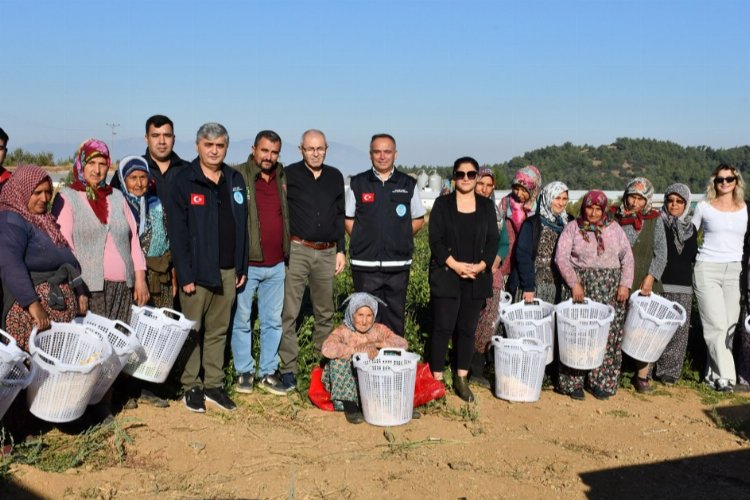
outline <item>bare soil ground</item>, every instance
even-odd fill
[[[661,387],[655,393],[643,397],[626,388],[604,403],[588,395],[584,402],[576,402],[546,389],[537,403],[508,403],[478,389],[478,402],[467,406],[452,394],[427,408],[423,417],[400,427],[386,428],[346,424],[343,414],[318,411],[301,396],[277,397],[265,394],[237,395],[239,410],[229,414],[209,407],[208,414],[191,414],[177,401],[168,410],[144,406],[118,414],[118,421],[133,439],[123,464],[101,468],[93,463],[61,473],[44,472],[34,466],[13,464],[10,479],[0,482],[1,498],[469,498],[716,498],[747,498],[750,493],[750,399],[737,395],[716,399],[715,395],[687,386]]]

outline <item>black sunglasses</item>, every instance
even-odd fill
[[[454,177],[457,181],[458,180],[464,179],[464,177],[468,178],[470,180],[474,180],[478,177],[478,172],[473,170],[468,172],[462,171],[458,171],[454,172]]]
[[[716,184],[720,184],[725,183],[730,184],[736,181],[737,177],[735,176],[719,177],[717,176],[714,181]]]

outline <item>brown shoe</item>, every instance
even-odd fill
[[[641,378],[636,376],[632,378],[632,383],[637,393],[644,394],[649,393],[653,391],[653,388],[650,383],[648,379]]]
[[[469,387],[468,376],[456,376],[453,381],[453,387],[456,394],[458,396],[463,400],[467,402],[473,402],[475,398],[472,392]]]

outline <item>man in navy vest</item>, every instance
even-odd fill
[[[397,155],[395,138],[388,134],[376,134],[371,138],[370,149],[372,168],[353,177],[346,198],[345,228],[350,237],[350,263],[355,291],[369,293],[383,300],[388,307],[378,309],[378,320],[400,335],[404,336],[404,313],[410,268],[413,252],[413,237],[424,224],[425,209],[422,205],[414,179],[399,171],[394,166]]]

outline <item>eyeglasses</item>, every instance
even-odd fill
[[[322,153],[326,152],[327,148],[328,147],[301,147],[301,149],[305,152],[309,154],[316,153]]]
[[[736,181],[737,177],[736,176],[718,177],[719,176],[715,177],[714,181],[716,184],[720,184],[725,183],[730,184]]]
[[[478,172],[473,170],[468,172],[462,171],[458,171],[454,172],[454,178],[457,180],[461,180],[465,178],[465,177],[469,179],[470,180],[474,180],[477,178]]]
[[[667,204],[672,204],[683,205],[687,202],[681,198],[677,197],[668,197],[666,201]]]

